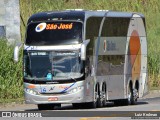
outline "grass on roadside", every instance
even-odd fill
[[[22,98],[23,94],[23,89],[22,72],[22,54],[20,54],[20,58],[21,60],[17,63],[16,64],[13,60],[13,56],[14,46],[10,45],[7,45],[7,40],[1,38],[0,41],[0,63],[1,61],[0,68],[0,100],[3,101],[13,99],[18,100],[16,99]]]

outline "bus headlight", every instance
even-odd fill
[[[77,87],[72,89],[68,91],[69,94],[78,92],[79,91],[83,89],[83,86],[79,86]]]
[[[28,88],[25,88],[25,91],[30,94],[34,95],[38,95],[40,93],[38,92]]]

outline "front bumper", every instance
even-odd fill
[[[67,104],[76,103],[87,102],[85,101],[84,92],[84,88],[74,93],[70,93],[58,94],[38,94],[40,95],[29,94],[29,93],[25,91],[25,102],[28,104],[41,104],[56,103]]]

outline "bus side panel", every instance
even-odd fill
[[[92,74],[88,75],[88,78],[87,76],[84,82],[84,96],[86,101],[84,102],[93,102],[94,100],[94,88],[96,81],[93,76],[90,75]]]
[[[123,99],[125,98],[124,93],[125,93],[124,84],[124,75],[109,75],[109,80],[107,82],[108,98],[108,100]]]
[[[107,76],[97,76],[97,80],[100,85],[102,85],[102,84],[104,81],[107,85],[107,100],[123,99],[125,98],[124,93],[125,92],[124,89],[125,91],[124,86],[124,75],[109,75]]]
[[[126,37],[117,37],[113,36],[115,37],[102,37],[100,38],[98,58],[96,74],[97,78],[97,81],[101,81],[106,80],[107,85],[108,99],[109,100],[120,99],[124,99],[125,91],[124,87],[125,83],[124,74],[124,65],[125,51]],[[97,41],[95,41],[95,45],[97,45]],[[108,79],[103,79],[103,78],[107,78]],[[96,48],[98,48],[97,46]]]

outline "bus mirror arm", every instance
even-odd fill
[[[90,41],[90,39],[88,39],[84,41],[81,46],[81,60],[86,60],[86,48],[88,44]]]
[[[15,46],[14,51],[14,62],[18,62],[19,56],[19,51],[23,44],[21,43],[19,43]]]

